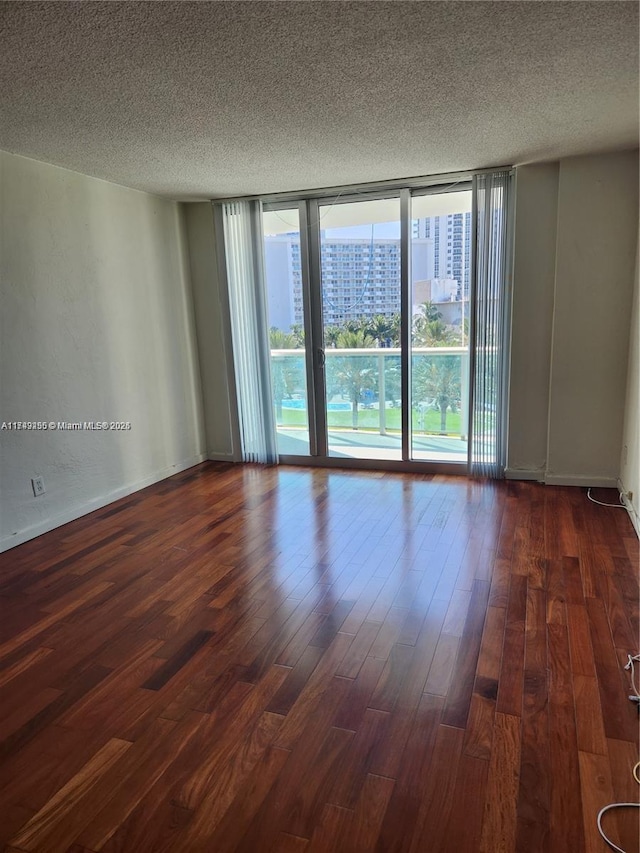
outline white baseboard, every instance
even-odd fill
[[[60,513],[34,525],[28,527],[0,539],[0,553],[10,549],[110,504],[120,499],[207,460],[207,454],[199,454],[188,459],[154,473],[143,479],[126,485],[109,493],[92,499],[77,506],[71,507]]]
[[[213,452],[209,451],[207,454],[207,458],[209,461],[230,462],[236,462],[234,455],[231,453],[225,453]]]
[[[623,503],[628,513],[637,536],[640,540],[640,520],[632,504],[627,499],[623,497]]]
[[[532,480],[551,485],[610,488],[618,488],[618,480],[614,477],[549,473],[543,469],[527,469],[505,468],[505,478],[511,480]]]
[[[544,482],[545,474],[544,470],[507,468],[505,471],[505,478],[511,480],[522,480]]]
[[[546,473],[544,477],[544,482],[549,485],[557,485],[600,488],[617,488],[617,481],[616,477],[607,477],[583,475],[557,474]]]
[[[627,511],[635,531],[640,540],[640,520],[635,508],[626,496],[626,490],[624,485],[619,478],[617,482],[617,487],[622,496],[622,502]]]

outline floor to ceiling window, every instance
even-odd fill
[[[324,353],[324,405],[327,430],[328,454],[333,457],[369,459],[401,459],[401,413],[402,401],[400,351],[401,296],[400,265],[400,206],[398,198],[319,205],[320,231],[320,268],[322,303],[322,345]]]
[[[455,180],[447,186],[345,191],[330,195],[253,203],[258,215],[231,202],[218,206],[228,235],[253,232],[261,246],[261,259],[250,251],[252,241],[237,242],[242,262],[226,259],[229,281],[245,281],[245,306],[253,305],[259,329],[266,325],[264,367],[258,359],[253,370],[268,377],[260,398],[271,403],[264,424],[282,462],[314,460],[322,464],[425,465],[465,466],[477,457],[485,474],[499,476],[508,330],[505,283],[509,273],[507,228],[510,172],[502,171]],[[235,318],[236,338],[242,339],[244,330]],[[248,388],[253,368],[244,368]]]
[[[469,320],[471,221],[471,189],[454,192],[431,192],[410,198],[410,240],[409,299],[404,310],[401,280],[401,247],[400,195],[343,202],[336,198],[314,202],[301,243],[299,207],[276,207],[263,212],[265,269],[275,418],[279,454],[287,456],[311,454],[310,433],[322,433],[326,456],[345,459],[403,460],[402,324],[409,329],[411,383],[408,388],[408,458],[415,460],[466,463],[468,426]],[[308,393],[307,369],[314,357],[314,346],[305,339],[315,331],[322,372],[317,375],[319,418],[314,416]],[[304,243],[316,241],[316,267],[309,289],[305,280]],[[313,310],[314,300],[304,296],[314,285],[320,290]]]
[[[412,197],[411,214],[411,388],[412,411],[411,454],[415,460],[466,462],[468,450],[469,386],[469,305],[471,277],[471,238],[472,192],[467,190],[458,192],[432,193]]]
[[[263,212],[265,282],[267,294],[271,376],[278,451],[280,455],[309,455],[309,411],[307,387],[307,364],[305,344],[299,209],[295,206]]]

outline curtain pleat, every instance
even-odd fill
[[[506,413],[508,394],[508,368],[510,329],[510,283],[511,195],[512,177],[510,171],[498,171],[474,176],[475,248],[472,288],[473,292],[471,378],[471,401],[469,459],[469,470],[472,475],[494,478],[503,478],[506,461]]]
[[[222,213],[234,365],[243,461],[270,464],[278,462],[275,425],[273,415],[263,259],[261,216],[261,203],[257,201],[239,201],[221,204]]]

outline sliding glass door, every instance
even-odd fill
[[[328,456],[361,459],[401,459],[401,408],[402,404],[400,350],[401,300],[400,261],[400,204],[397,198],[319,205],[322,344],[324,359],[324,398],[322,402],[326,420]]]
[[[436,192],[412,197],[411,220],[411,374],[412,424],[411,459],[430,461],[466,462],[468,450],[469,386],[469,306],[471,277],[472,191]]]
[[[236,457],[249,462],[314,462],[321,465],[397,469],[468,471],[476,476],[504,476],[510,330],[512,169],[498,169],[452,178],[448,187],[400,182],[369,188],[349,187],[330,197],[284,195],[270,201],[234,199],[213,204],[221,273],[226,283],[225,336],[231,347],[228,366],[234,377],[237,417],[232,424]]]
[[[282,455],[307,456],[311,454],[309,422],[310,411],[307,376],[308,358],[305,347],[305,316],[303,278],[303,259],[304,243],[301,247],[300,212],[297,206],[263,212],[264,262],[272,389],[278,453]]]
[[[469,410],[469,320],[471,257],[471,189],[467,183],[453,191],[419,190],[346,198],[313,199],[267,206],[263,214],[265,267],[274,413],[279,454],[287,460],[309,457],[335,461],[426,462],[466,464]]]

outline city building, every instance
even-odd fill
[[[416,219],[412,220],[412,235],[414,239],[425,238],[432,240],[433,250],[433,277],[438,278],[455,279],[458,283],[457,299],[468,298],[470,278],[471,212],[464,212],[441,216]]]
[[[363,238],[328,236],[322,231],[321,250],[323,285],[323,318],[325,326],[339,325],[347,321],[381,315],[390,316],[400,312],[400,239],[379,237]],[[415,311],[425,301],[448,304],[468,299],[469,279],[470,212],[413,220],[411,261],[412,301]],[[303,325],[303,301],[299,234],[295,232],[265,236],[265,266],[268,289],[269,325],[287,332],[294,325]],[[446,322],[460,322],[461,309],[448,306]]]

